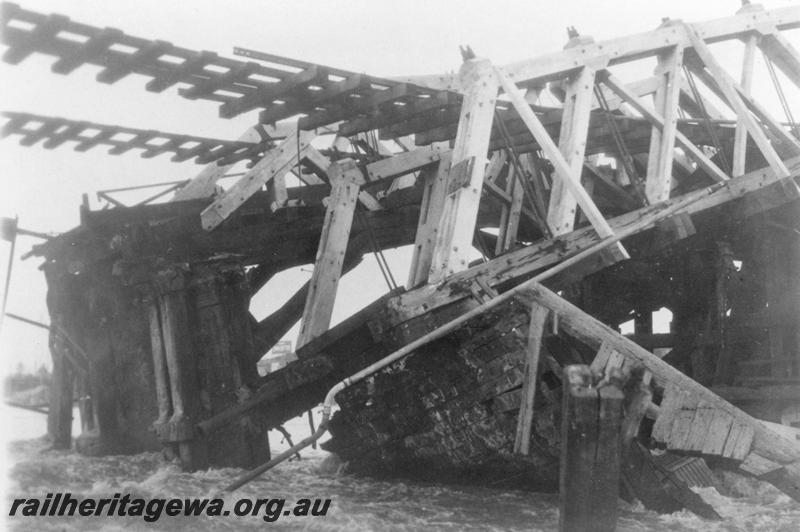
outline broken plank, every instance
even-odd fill
[[[732,424],[722,452],[723,457],[735,460],[744,460],[750,452],[754,438],[754,428],[735,418]]]
[[[691,429],[684,448],[685,451],[694,452],[699,452],[703,450],[705,442],[709,435],[711,423],[715,416],[716,408],[701,400],[697,405],[696,409],[695,418],[692,424]]]
[[[706,388],[610,328],[563,299],[553,292],[537,283],[528,282],[526,294],[534,301],[549,308],[559,316],[559,325],[561,330],[592,347],[599,347],[603,341],[613,342],[615,349],[632,360],[640,363],[651,372],[657,385],[666,386],[670,384],[679,388],[692,396],[694,400],[704,400],[713,406],[729,413],[740,423],[753,431],[754,436],[752,450],[765,458],[784,464],[800,460],[800,450],[795,443],[786,439],[768,428],[755,419],[714,394]]]
[[[702,449],[700,449],[701,453],[705,455],[722,456],[725,445],[733,423],[733,418],[727,413],[721,410],[715,410],[712,420],[709,424],[708,433],[704,442]]]

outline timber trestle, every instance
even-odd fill
[[[65,75],[87,64],[100,68],[97,81],[112,84],[132,74],[146,77],[146,90],[218,102],[223,119],[252,112],[255,124],[234,141],[9,111],[3,134],[49,150],[71,144],[77,152],[104,146],[117,155],[138,149],[146,159],[169,153],[176,162],[193,160],[206,166],[194,176],[130,208],[111,190],[97,194],[110,208],[82,207],[80,226],[33,248],[45,261],[52,321],[70,333],[88,354],[88,372],[75,373],[68,346],[52,341],[59,402],[49,408],[52,434],[68,446],[62,414],[75,377],[94,399],[98,423],[80,441],[85,452],[133,452],[162,446],[189,467],[255,464],[269,453],[265,432],[319,404],[339,382],[400,351],[404,356],[347,385],[335,396],[341,410],[323,425],[333,436],[325,445],[363,471],[489,479],[498,485],[581,491],[558,471],[597,471],[615,491],[656,503],[662,492],[675,496],[660,508],[689,507],[704,516],[716,514],[690,493],[677,463],[704,474],[707,464],[757,476],[800,501],[800,453],[795,430],[800,422],[800,309],[800,143],[790,110],[755,98],[752,88],[762,74],[752,59],[761,50],[781,103],[786,103],[780,80],[800,90],[800,56],[786,35],[800,27],[800,7],[766,10],[748,2],[734,15],[696,24],[666,19],[652,31],[599,43],[574,31],[561,51],[503,66],[467,51],[458,74],[389,79],[238,48],[245,61],[89,26],[58,15],[42,15],[6,2],[2,9],[3,61],[15,64],[36,53],[52,57],[52,72]],[[332,327],[339,281],[369,254],[409,245],[408,282]],[[312,277],[271,315],[258,321],[250,313],[251,299],[281,271],[310,264]],[[256,373],[257,361],[299,322],[296,360],[262,377]],[[623,460],[606,469],[577,461],[582,423],[598,434],[592,446]],[[733,77],[717,56],[720,42],[742,51],[742,70]],[[671,312],[671,326],[659,331],[655,313]],[[613,420],[614,434],[596,428],[598,416]],[[637,80],[623,76],[631,64],[647,74]],[[131,389],[143,399],[137,403],[124,397]],[[103,383],[113,376],[117,390]]]

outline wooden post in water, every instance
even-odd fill
[[[592,372],[588,366],[572,365],[565,369],[565,389],[563,395],[562,440],[559,499],[559,532],[576,532],[590,530],[595,532],[612,531],[616,529],[618,489],[620,469],[620,438],[623,395],[617,386],[609,385],[598,388],[594,386]]]
[[[191,471],[207,467],[208,463],[207,449],[204,441],[196,437],[194,425],[199,419],[200,402],[196,368],[193,359],[191,329],[189,321],[187,295],[188,284],[187,273],[178,267],[169,267],[158,273],[157,281],[160,291],[159,300],[160,326],[163,343],[163,352],[168,374],[172,413],[168,422],[158,428],[163,429],[162,439],[177,444],[182,466],[186,470]]]

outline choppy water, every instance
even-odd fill
[[[12,518],[7,524],[9,529],[26,531],[141,530],[200,531],[261,530],[268,527],[277,530],[411,531],[556,530],[558,521],[557,499],[555,495],[472,487],[444,486],[397,481],[385,482],[339,474],[325,462],[326,452],[305,450],[302,460],[285,463],[225,499],[230,506],[239,497],[296,499],[317,497],[333,499],[326,517],[283,517],[273,523],[266,523],[259,517],[163,517],[155,523],[145,523],[137,517]],[[119,492],[142,498],[197,497],[209,496],[243,472],[235,469],[220,469],[189,474],[172,465],[165,464],[158,453],[89,459],[73,453],[47,450],[42,439],[32,437],[44,431],[44,417],[15,410],[5,421],[13,430],[7,457],[9,466],[6,502],[15,497],[43,497],[47,492],[68,491],[77,496],[110,497]],[[800,505],[771,487],[741,479],[736,487],[747,496],[739,498],[726,497],[709,487],[699,492],[724,518],[724,522],[707,522],[687,512],[661,516],[640,506],[621,503],[620,531],[795,531],[800,530]],[[285,426],[297,441],[309,432],[305,419],[296,419]],[[270,434],[274,452],[287,447],[279,433]]]

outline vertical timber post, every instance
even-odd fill
[[[422,170],[420,175],[424,188],[409,277],[407,284],[408,289],[424,284],[427,280],[430,269],[438,231],[442,210],[446,195],[446,183],[451,161],[451,154],[448,152],[442,156],[438,164]]]
[[[735,133],[733,153],[732,177],[737,177],[744,174],[746,170],[746,155],[748,136],[747,128],[742,118],[738,118]],[[749,36],[745,42],[745,48],[743,58],[741,80],[741,88],[749,95],[752,85],[755,56],[755,51],[760,37],[754,34]]]
[[[196,369],[192,349],[192,343],[187,296],[188,281],[186,272],[177,267],[171,267],[158,274],[160,322],[163,341],[163,350],[169,377],[172,414],[167,424],[162,427],[162,439],[177,444],[182,466],[185,470],[195,470],[207,467],[207,454],[204,442],[195,431],[194,426],[199,420],[200,402]]]
[[[594,81],[596,72],[593,68],[584,67],[566,82],[564,108],[559,138],[558,147],[569,167],[569,171],[579,180],[582,172],[587,137],[593,100]],[[568,233],[574,228],[577,205],[577,198],[569,191],[569,186],[564,180],[556,180],[553,184],[547,218],[548,225],[556,236]]]
[[[329,174],[332,185],[312,276],[310,283],[297,344],[298,348],[327,330],[329,326],[349,239],[354,214],[363,175],[353,160],[343,160],[330,165]]]
[[[154,366],[154,375],[158,413],[158,417],[154,423],[154,427],[157,434],[161,434],[172,413],[172,406],[167,363],[164,351],[164,343],[161,322],[161,313],[157,294],[151,293],[146,296],[148,308],[151,342],[151,349]]]
[[[57,449],[69,449],[72,445],[72,412],[75,377],[75,371],[65,351],[71,348],[56,330],[56,328],[51,328],[49,340],[53,363],[53,375],[50,390],[51,395],[48,413],[48,434],[52,442],[53,447]]]
[[[594,387],[592,372],[588,366],[572,366],[565,368],[562,421],[562,442],[560,468],[559,507],[559,532],[576,532],[590,530],[594,532],[614,531],[616,527],[618,490],[620,470],[620,453],[623,394],[616,386]]]
[[[645,188],[646,197],[650,205],[669,199],[672,182],[672,172],[677,126],[680,91],[680,73],[683,62],[683,47],[674,47],[658,56],[658,64],[655,74],[659,79],[659,84],[655,94],[655,109],[663,118],[663,127],[652,127]]]
[[[493,72],[491,63],[485,59],[471,59],[464,62],[460,70],[459,75],[464,92],[462,105],[452,158],[452,162],[447,178],[447,187],[428,282],[439,283],[449,275],[467,269],[484,178],[498,87],[498,82]]]

